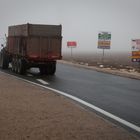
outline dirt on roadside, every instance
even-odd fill
[[[136,140],[137,138],[133,136],[128,132],[122,128],[119,127],[105,120],[94,113],[81,107],[80,105],[58,94],[40,87],[27,83],[14,77],[1,72],[0,73],[0,140]]]
[[[95,70],[99,72],[107,73],[120,76],[123,77],[125,77],[135,79],[140,80],[140,73],[132,71],[132,72],[130,71],[125,70],[127,69],[118,69],[104,68],[104,67],[105,66],[101,65],[103,67],[92,66],[88,65],[88,63],[83,63],[81,64],[80,62],[80,64],[76,62],[72,61],[69,61],[62,60],[58,61],[59,63],[66,64],[82,68],[93,70]]]

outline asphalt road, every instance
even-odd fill
[[[55,76],[40,76],[37,69],[33,69],[31,73],[21,77],[37,83],[42,84],[41,83],[38,79],[45,81],[44,85],[62,91],[79,98],[98,107],[119,117],[135,125],[140,127],[140,80],[131,79],[99,72],[76,67],[65,64],[57,64],[57,71],[55,75]],[[12,72],[8,71],[6,72],[10,73]]]

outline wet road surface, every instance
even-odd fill
[[[42,76],[39,74],[38,69],[32,69],[31,73],[29,75],[29,73],[25,76],[19,76],[21,77],[37,83],[41,84],[41,79],[47,83],[42,83],[46,86],[62,91],[79,98],[98,107],[119,117],[123,119],[140,127],[140,80],[131,79],[113,75],[85,69],[72,66],[66,64],[62,64],[58,63],[57,66],[57,70],[55,76]],[[13,74],[11,71],[7,71],[8,73]]]

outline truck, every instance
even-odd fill
[[[0,56],[0,67],[3,69],[8,69],[10,62],[11,64],[11,68],[13,72],[20,74],[25,74],[27,69],[29,69],[33,67],[38,67],[40,71],[41,74],[54,75],[56,71],[56,61],[62,59],[62,55],[61,51],[62,47],[62,25],[48,25],[36,24],[32,24],[26,23],[28,24],[9,26],[8,31],[8,35],[6,45],[1,49]]]

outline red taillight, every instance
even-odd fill
[[[50,59],[53,58],[51,59],[56,59],[60,57],[60,55],[56,53],[51,53],[46,56]]]

